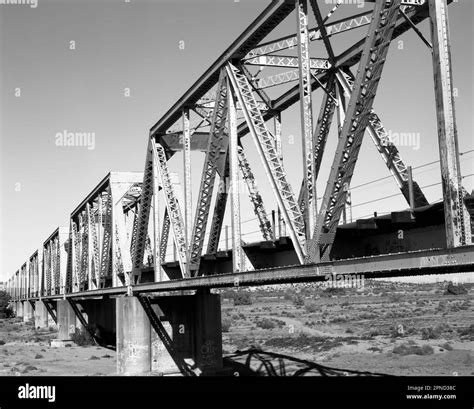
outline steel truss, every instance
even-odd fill
[[[68,232],[55,231],[15,274],[7,285],[16,298],[51,297],[107,290],[108,287],[132,289],[139,285],[143,274],[154,271],[154,281],[183,280],[204,280],[209,273],[200,266],[203,255],[218,253],[227,204],[230,208],[232,248],[224,257],[232,257],[233,273],[246,274],[253,266],[247,265],[241,228],[239,180],[245,182],[264,242],[274,242],[283,235],[288,235],[301,268],[330,261],[335,234],[348,197],[351,180],[365,132],[369,134],[398,186],[408,201],[410,180],[408,170],[373,105],[391,41],[413,29],[432,50],[440,154],[448,248],[471,244],[469,216],[463,201],[454,105],[447,6],[453,0],[374,0],[371,10],[337,19],[337,14],[344,5],[338,2],[325,16],[321,12],[322,0],[274,0],[150,130],[144,172],[133,174],[109,174],[71,214]],[[285,157],[282,148],[283,112],[299,101],[303,166],[301,186],[297,199],[284,166]],[[258,173],[242,141],[249,134],[276,201],[280,227],[278,236],[269,218],[257,178]],[[320,208],[316,206],[316,186],[335,113],[338,120],[337,134],[339,139]],[[205,152],[198,197],[191,197],[193,152]],[[361,36],[354,44],[336,55],[332,46],[338,35],[347,32]],[[178,151],[177,160],[182,160],[184,196],[182,203],[170,160]],[[275,39],[271,34],[293,12],[294,33]],[[178,278],[167,271],[167,249],[172,240],[179,269]],[[419,186],[413,181],[414,208],[429,204]],[[427,19],[431,24],[431,43],[421,35],[416,26]],[[323,94],[317,118],[313,118],[313,96],[319,89]],[[312,55],[310,47],[322,45],[318,55]],[[275,132],[270,131],[269,121],[275,121]],[[358,64],[358,71],[354,76],[350,68]],[[316,27],[309,28],[309,20],[316,20]],[[303,272],[297,279],[305,280]]]

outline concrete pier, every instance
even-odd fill
[[[57,300],[57,314],[58,336],[57,341],[71,341],[71,337],[70,334],[75,332],[76,326],[76,317],[74,311],[71,306],[67,300]]]
[[[23,317],[23,302],[21,301],[17,301],[16,304],[16,317]]]
[[[49,326],[49,314],[47,309],[43,301],[36,301],[35,304],[34,319],[35,317],[35,328],[48,328]]]
[[[200,375],[212,375],[220,372],[223,366],[222,361],[221,307],[220,302],[220,296],[206,292],[198,292],[197,294],[188,296],[170,296],[158,298],[153,301],[157,303],[163,312],[162,322],[164,326],[171,325],[171,331],[170,338],[172,338],[174,348],[177,354],[177,358],[184,360],[195,365]],[[170,355],[166,350],[161,352],[161,356],[155,364],[154,369],[163,372],[177,367],[170,365]]]
[[[151,327],[150,322],[142,306],[136,297],[121,297],[116,299],[116,317],[117,339],[117,373],[120,375],[134,375],[143,374],[151,371]]]
[[[23,306],[23,322],[28,323],[26,322],[30,322],[34,320],[34,311],[33,307],[29,301],[24,301]]]

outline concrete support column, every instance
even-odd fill
[[[222,342],[221,319],[221,312],[220,295],[212,294],[208,292],[198,292],[195,296],[194,332],[195,360],[197,367],[201,370],[203,375],[211,375],[221,370],[223,366],[222,359]]]
[[[16,304],[16,316],[19,317],[23,317],[23,302],[21,301],[17,301]]]
[[[74,311],[71,306],[67,300],[57,300],[57,313],[58,335],[58,341],[67,341],[71,340],[70,334],[75,332],[76,324],[76,317]]]
[[[35,321],[35,328],[48,328],[48,311],[43,301],[36,301],[35,304],[35,311],[34,315]]]
[[[116,317],[117,339],[117,372],[121,375],[134,375],[146,373],[151,371],[151,327],[150,322],[142,306],[136,297],[121,297],[116,299]]]
[[[24,301],[23,306],[23,322],[29,322],[33,320],[34,318],[34,311],[33,307],[29,301]]]

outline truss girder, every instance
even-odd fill
[[[286,181],[286,174],[281,160],[276,149],[274,136],[270,133],[266,126],[265,122],[255,100],[251,87],[246,76],[240,72],[236,67],[229,63],[226,67],[227,73],[232,84],[232,88],[235,93],[244,113],[245,119],[252,135],[260,157],[283,215],[295,248],[296,253],[301,263],[304,263],[305,251],[305,232],[304,221],[290,184]]]
[[[209,141],[205,157],[197,204],[190,251],[190,262],[192,271],[198,271],[202,252],[213,192],[218,163],[222,156],[225,157],[228,146],[228,135],[224,132],[226,123],[227,113],[227,86],[226,82],[225,71],[222,69],[219,81],[217,93],[217,98],[213,113],[211,125]]]
[[[370,24],[371,18],[371,11],[370,11],[325,25],[325,29],[328,36],[330,36],[365,26]],[[249,52],[245,57],[245,59],[252,59],[259,56],[263,56],[288,49],[294,49],[297,45],[297,35],[291,35],[259,46]],[[308,31],[309,41],[319,40],[323,38],[319,28],[315,28]]]
[[[351,180],[362,141],[363,135],[369,122],[369,118],[377,88],[382,72],[402,0],[395,0],[389,3],[383,2],[376,2],[373,12],[372,20],[361,58],[358,71],[349,103],[334,159],[313,237],[309,261],[318,261],[320,257],[324,260],[328,259],[341,213],[344,207],[347,190]]]

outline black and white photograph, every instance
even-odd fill
[[[474,408],[474,0],[0,0],[0,409],[27,408]]]

